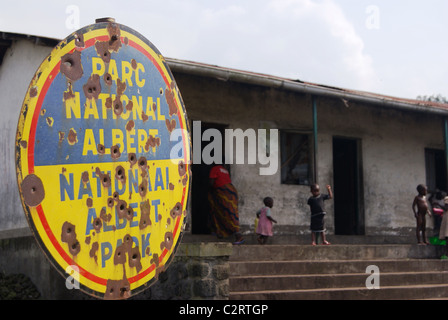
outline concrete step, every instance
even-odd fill
[[[360,287],[321,289],[297,290],[270,290],[251,292],[232,292],[229,297],[230,300],[401,300],[434,299],[445,299],[448,295],[448,284],[421,284],[423,285],[395,286],[380,286],[380,289],[368,289],[364,286]]]
[[[252,291],[262,291],[268,288],[271,290],[298,290],[313,289],[317,288],[321,289],[351,287],[360,287],[365,286],[370,274],[362,273],[344,273],[346,274],[320,275],[312,274],[298,275],[294,274],[288,275],[274,275],[252,276],[237,276],[231,278],[229,284],[233,291],[239,292]],[[448,271],[433,271],[429,272],[398,272],[380,273],[379,278],[379,285],[387,287],[392,286],[414,285],[423,284],[435,284],[448,283]]]
[[[229,298],[233,300],[249,300],[268,299],[272,300],[343,299],[353,300],[368,299],[443,299],[448,297],[448,261],[439,258],[444,252],[445,248],[440,246],[421,246],[414,244],[385,244],[381,245],[367,244],[334,244],[329,246],[293,245],[273,245],[250,245],[234,246],[230,261]],[[371,273],[366,269],[370,266],[376,266],[379,271],[379,280],[380,290],[369,290],[365,285]]]
[[[360,245],[337,244],[335,245],[320,245],[316,246],[306,245],[249,245],[235,246],[231,257],[231,261],[263,260],[268,261],[301,260],[310,260],[314,261],[323,260],[331,260],[388,259],[433,259],[438,258],[444,254],[445,247],[441,246],[408,244]]]
[[[380,273],[389,272],[399,272],[448,271],[448,260],[412,259],[402,259],[398,260],[388,259],[382,260],[376,259],[374,260],[341,260],[319,261],[300,260],[284,261],[230,261],[230,268],[231,276],[281,275],[326,274],[366,273],[367,267],[373,265],[379,268]]]

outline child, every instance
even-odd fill
[[[311,213],[311,223],[310,228],[312,235],[312,245],[315,246],[316,244],[316,233],[320,233],[322,238],[322,245],[331,245],[326,239],[325,235],[324,218],[326,214],[325,210],[324,201],[333,198],[332,190],[330,185],[326,186],[328,193],[327,195],[320,194],[320,188],[318,184],[314,184],[310,186],[310,190],[313,196],[309,198],[307,203],[310,207]]]
[[[269,236],[273,236],[272,229],[272,222],[277,223],[277,221],[271,217],[271,210],[270,210],[273,206],[274,201],[271,197],[266,197],[263,201],[265,206],[261,209],[256,212],[257,216],[259,219],[257,228],[256,232],[258,235],[257,239],[259,244],[265,244]]]
[[[421,184],[417,186],[418,195],[414,199],[412,207],[413,209],[417,224],[416,232],[418,244],[422,244],[425,245],[429,244],[429,243],[426,237],[426,213],[431,217],[431,215],[426,198],[427,191],[427,187]],[[421,236],[419,235],[421,231]]]

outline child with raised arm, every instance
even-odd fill
[[[326,214],[324,203],[324,201],[333,198],[332,190],[330,185],[326,186],[328,194],[322,195],[320,192],[320,188],[318,184],[314,184],[309,187],[312,194],[307,203],[310,207],[311,213],[311,223],[310,228],[312,235],[312,246],[316,245],[316,234],[320,232],[322,239],[322,245],[331,245],[326,239],[325,232],[326,231],[324,222],[324,218]]]
[[[426,213],[431,217],[431,215],[426,197],[427,191],[427,187],[421,184],[417,186],[418,195],[414,199],[412,207],[413,209],[417,224],[416,233],[418,244],[422,245],[427,245],[429,243],[426,237]]]
[[[273,236],[272,229],[272,222],[277,223],[277,221],[271,217],[271,210],[270,210],[273,206],[274,202],[271,197],[266,197],[263,201],[265,206],[256,212],[257,216],[259,219],[256,232],[258,235],[257,239],[259,244],[265,244],[268,237]]]

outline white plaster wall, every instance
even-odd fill
[[[13,43],[4,56],[3,62],[0,66],[0,132],[1,136],[0,143],[0,158],[1,178],[0,199],[1,203],[0,210],[0,231],[5,230],[27,227],[28,226],[20,200],[17,184],[16,176],[15,153],[14,149],[18,119],[24,98],[30,82],[40,64],[50,52],[52,48],[44,46],[36,45],[29,41],[25,40],[21,40]]]
[[[443,129],[441,117],[420,113],[399,111],[372,105],[362,105],[350,102],[348,107],[340,100],[319,98],[318,103],[318,181],[322,186],[333,183],[332,141],[334,136],[360,139],[362,159],[366,234],[398,234],[404,230],[415,230],[415,221],[411,206],[418,184],[426,182],[424,149],[429,148],[443,149]],[[190,119],[226,124],[233,129],[259,128],[261,122],[268,121],[273,128],[298,130],[312,132],[311,97],[272,89],[252,87],[219,81],[186,80],[189,77],[177,76],[177,80],[185,101]],[[307,233],[309,226],[309,208],[306,203],[310,193],[308,186],[282,185],[280,181],[280,170],[273,176],[259,176],[259,165],[232,165],[232,179],[240,195],[240,224],[247,227],[253,225],[256,211],[262,206],[262,199],[266,196],[272,196],[274,200],[273,216],[278,220],[277,231]],[[326,218],[327,228],[332,229],[334,225],[334,210],[333,201],[327,201],[326,206],[328,213]],[[428,217],[428,227],[433,224]]]
[[[400,228],[415,228],[415,220],[412,209],[412,202],[417,193],[416,189],[417,185],[426,183],[425,161],[425,148],[443,149],[443,123],[441,117],[421,113],[387,110],[373,106],[363,106],[352,103],[348,109],[342,103],[332,102],[321,108],[320,134],[329,142],[330,147],[324,147],[329,143],[323,143],[318,152],[323,157],[320,161],[328,164],[328,156],[331,156],[331,136],[338,135],[361,139],[364,192],[365,218],[365,225],[367,233],[382,228],[386,233],[398,234]],[[428,226],[432,226],[432,220],[427,218]],[[323,149],[328,149],[327,153],[320,152]],[[331,163],[330,168],[327,172],[331,175]]]

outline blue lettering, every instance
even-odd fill
[[[146,236],[143,233],[141,236],[142,247],[141,249],[142,253],[141,256],[144,257],[145,257],[146,253],[146,248],[150,246],[149,240],[151,233],[147,233]],[[152,255],[150,252],[149,255]]]
[[[159,167],[157,168],[156,169],[156,174],[155,185],[155,189],[153,190],[157,191],[160,186],[162,190],[164,190],[163,177],[162,178],[161,168]]]
[[[159,219],[158,218],[158,205],[160,205],[160,199],[155,199],[154,201],[153,199],[151,203],[154,207],[155,205],[155,222],[157,223]]]
[[[102,243],[101,244],[101,258],[102,262],[101,265],[103,269],[105,266],[105,262],[112,257],[112,245],[108,242],[104,242]],[[106,248],[108,252],[106,254]]]
[[[138,169],[136,169],[135,171],[134,169],[134,174],[132,174],[132,170],[130,170],[128,171],[129,189],[129,193],[132,194],[133,192],[138,193]],[[134,187],[134,190],[131,188]]]
[[[115,179],[115,189],[118,193],[119,195],[123,195],[126,190],[126,183],[121,183],[122,185],[120,190],[119,186],[120,182],[118,179]]]
[[[118,211],[116,207],[115,208],[116,225],[116,229],[119,230],[125,228],[125,227],[127,223],[127,219],[125,218],[123,218],[123,222],[120,223],[120,219],[118,215]]]
[[[133,208],[134,218],[138,215],[137,214],[136,209],[138,208],[138,204],[136,203],[132,203],[128,205]],[[135,220],[137,220],[138,219],[133,219],[130,224],[130,228],[135,227],[139,225],[139,222]]]
[[[90,185],[90,181],[84,184],[84,183],[81,178],[79,189],[78,198],[78,199],[82,199],[85,194],[86,194],[90,197],[93,197],[92,192]]]
[[[70,184],[67,180],[64,174],[60,174],[60,191],[61,201],[65,201],[65,194],[66,192],[70,200],[74,200],[74,194],[73,173],[70,173],[69,176]]]
[[[89,235],[91,230],[93,230],[94,229],[93,224],[93,220],[97,218],[96,212],[94,208],[89,208],[88,213],[87,221],[86,226],[86,230],[85,235]]]

